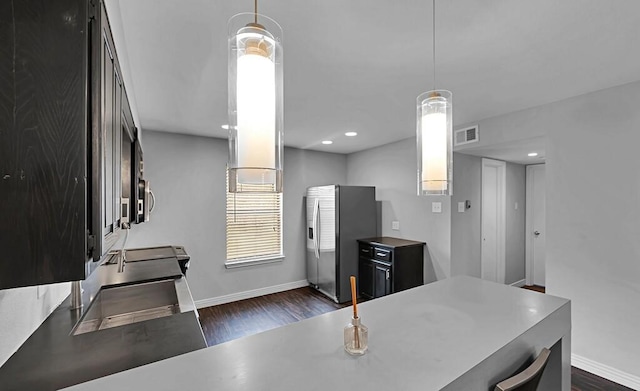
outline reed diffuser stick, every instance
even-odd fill
[[[355,276],[350,276],[351,290],[352,295],[353,313],[353,318],[358,320],[357,305],[356,284],[356,280]],[[360,349],[359,331],[359,327],[356,323],[354,326],[354,336],[355,348]]]
[[[355,276],[350,276],[351,290],[352,297],[353,311],[353,316],[354,318],[358,318],[357,307],[357,303],[356,284],[356,280]]]

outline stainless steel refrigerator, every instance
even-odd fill
[[[358,239],[376,237],[377,209],[375,198],[375,187],[330,185],[307,188],[306,200],[307,229],[306,236],[306,265],[309,284],[339,304],[351,300],[350,282],[349,277],[358,275]]]

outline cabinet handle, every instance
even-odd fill
[[[390,276],[390,271],[388,268],[386,271],[386,280],[389,280]]]
[[[365,253],[369,253],[369,250],[365,249],[361,249],[361,252]]]
[[[376,255],[380,257],[384,257],[388,254],[385,253],[377,252]]]

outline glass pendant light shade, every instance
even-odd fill
[[[417,101],[417,163],[418,195],[452,195],[452,101],[452,95],[450,91],[444,90],[437,90],[424,93],[418,96]]]
[[[282,192],[283,124],[282,30],[276,22],[265,16],[252,13],[242,13],[231,18],[229,22],[228,55],[228,93],[229,137],[229,192]]]

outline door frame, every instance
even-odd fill
[[[482,158],[481,195],[481,255],[480,276],[483,276],[484,258],[484,253],[483,249],[485,236],[483,230],[484,197],[482,196],[484,192],[484,183],[483,179],[485,175],[485,171],[486,167],[492,167],[497,168],[497,216],[497,236],[496,240],[497,254],[496,266],[497,270],[497,282],[504,284],[506,277],[506,162],[487,158]]]
[[[534,186],[532,171],[536,166],[545,166],[545,163],[526,165],[526,197],[525,228],[525,285],[534,285],[534,247],[533,238],[533,222],[534,204],[533,200]]]

